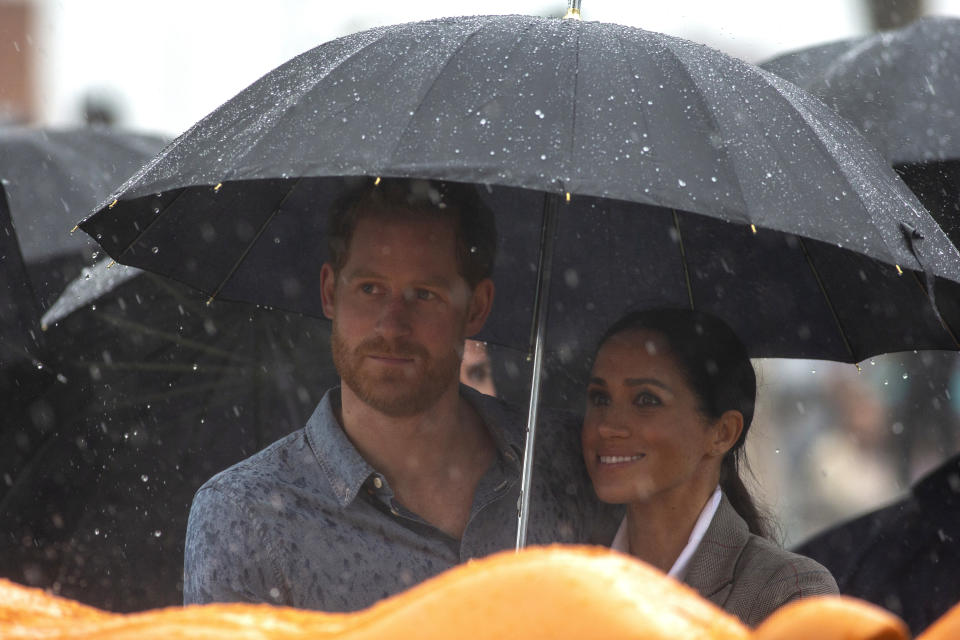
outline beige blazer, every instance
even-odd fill
[[[750,533],[746,522],[737,513],[724,494],[716,513],[701,542],[689,562],[684,582],[696,590],[704,597],[752,627],[757,625],[777,608],[792,600],[808,596],[838,593],[837,583],[827,569],[813,560],[785,550],[770,541]]]

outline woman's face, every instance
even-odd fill
[[[583,455],[598,497],[607,503],[631,503],[679,493],[703,486],[712,489],[718,476],[722,453],[717,455],[716,447],[718,423],[713,422],[700,412],[698,399],[688,385],[665,340],[659,333],[644,330],[629,330],[609,338],[597,354],[587,392],[587,404],[582,433]]]

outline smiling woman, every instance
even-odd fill
[[[627,514],[614,541],[613,548],[638,557],[696,588],[703,596],[754,626],[781,605],[805,596],[837,592],[837,586],[827,570],[812,560],[783,550],[766,538],[766,526],[739,477],[738,469],[755,404],[756,377],[744,345],[727,325],[710,314],[680,309],[660,309],[629,314],[613,325],[602,338],[592,369],[582,435],[584,459],[599,498],[608,503],[627,504]]]

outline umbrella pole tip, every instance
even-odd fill
[[[903,275],[903,271],[900,265],[896,264],[895,267],[898,274],[899,275]]]
[[[79,226],[80,225],[75,225],[70,231],[71,235],[72,234],[78,230]]]
[[[116,261],[115,260],[111,260],[111,262],[107,265],[107,269],[109,269],[113,267],[116,263]]]

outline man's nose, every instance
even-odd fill
[[[404,292],[398,292],[388,297],[381,311],[377,327],[381,334],[389,336],[399,336],[409,334],[411,330],[411,322],[413,311],[413,301],[412,296]]]

